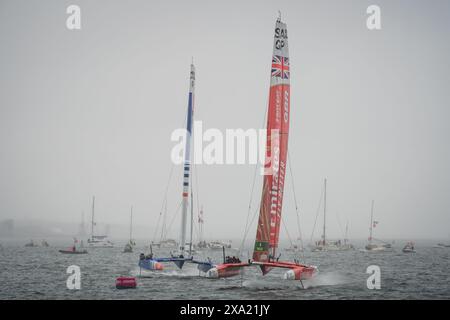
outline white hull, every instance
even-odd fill
[[[351,245],[327,245],[323,246],[317,246],[312,249],[312,252],[320,252],[339,251],[347,251],[352,250],[355,248]]]
[[[373,245],[368,245],[365,247],[365,251],[368,252],[376,252],[389,251],[393,249],[384,245],[377,245],[371,244]]]
[[[89,244],[88,247],[91,248],[114,248],[114,245],[110,244]]]
[[[92,240],[90,239],[89,238],[87,247],[90,248],[113,248],[114,246],[114,244],[108,240],[104,239],[100,240]]]

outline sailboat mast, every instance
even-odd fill
[[[191,255],[192,253],[192,248],[193,230],[193,218],[194,220],[193,211],[193,192],[191,187],[191,200],[190,204],[191,214],[190,234],[189,254]]]
[[[81,223],[79,227],[79,232],[78,232],[80,237],[84,237],[86,234],[85,226],[84,211],[82,211],[81,218]]]
[[[131,206],[130,222],[130,244],[132,240],[132,231],[133,215],[133,206]]]
[[[370,229],[370,233],[369,242],[372,243],[373,226],[373,216],[374,204],[374,200],[372,200],[371,209],[371,214]]]
[[[162,241],[165,240],[166,232],[166,226],[167,208],[167,195],[166,197],[164,207],[163,219],[163,223],[161,231],[160,240],[160,245]]]
[[[200,210],[198,221],[199,225],[199,242],[201,243],[203,240],[203,205]]]
[[[93,196],[92,205],[92,210],[91,227],[91,239],[93,239],[94,235],[94,226],[95,224],[94,219],[95,203],[95,196]]]
[[[348,241],[348,222],[347,220],[346,225],[345,236],[344,243],[345,245]]]
[[[195,68],[192,61],[190,72],[190,83],[188,103],[185,146],[184,169],[183,188],[182,199],[182,208],[181,231],[181,236],[179,249],[182,255],[185,250],[186,238],[186,230],[187,214],[189,198],[190,167],[191,166],[190,155],[192,130],[193,114],[194,97],[195,81]]]
[[[323,245],[327,244],[326,243],[326,194],[327,180],[325,177],[324,182],[324,212],[323,229]]]
[[[279,234],[280,230],[287,158],[290,111],[290,69],[287,26],[283,23],[279,17],[276,22],[274,32],[269,98],[269,103],[267,111],[266,138],[266,149],[263,185],[260,206],[260,211],[253,254],[253,260],[261,262],[269,261],[275,257],[279,241]]]

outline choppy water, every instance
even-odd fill
[[[66,255],[58,253],[58,247],[47,247],[28,248],[10,245],[0,248],[0,299],[450,299],[450,248],[442,249],[417,245],[417,252],[412,254],[402,253],[401,248],[395,248],[393,252],[366,253],[359,250],[343,252],[314,253],[308,252],[303,253],[307,262],[319,267],[320,272],[316,278],[305,282],[306,289],[302,289],[298,282],[282,280],[283,271],[273,270],[263,278],[256,267],[247,268],[243,277],[216,280],[203,278],[199,278],[195,265],[186,264],[181,272],[172,263],[162,272],[145,272],[145,277],[138,278],[138,288],[133,290],[116,290],[115,285],[115,277],[122,276],[139,276],[137,264],[140,248],[135,249],[135,253],[122,254],[122,247],[110,249],[90,249],[87,255]],[[369,275],[365,273],[368,265],[378,265],[381,269],[381,290],[367,290],[366,281]],[[66,281],[69,275],[65,271],[69,265],[78,265],[81,269],[81,290],[69,290],[66,286]],[[221,251],[205,252],[197,256],[210,256],[220,260]],[[284,259],[293,258],[291,254],[284,253]]]

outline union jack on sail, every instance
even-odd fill
[[[280,77],[283,79],[289,79],[290,73],[289,63],[289,59],[290,58],[281,56],[275,55],[273,55],[272,62],[272,76],[275,77]]]

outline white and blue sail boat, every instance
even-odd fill
[[[148,270],[162,270],[163,268],[162,262],[171,262],[175,263],[177,267],[181,269],[186,261],[193,261],[192,252],[192,216],[191,219],[191,239],[189,243],[189,248],[187,248],[187,225],[189,202],[191,202],[191,217],[192,215],[192,193],[190,189],[191,157],[191,143],[193,119],[194,96],[195,86],[195,68],[193,63],[191,63],[190,72],[190,82],[187,113],[186,134],[184,153],[184,160],[183,165],[184,169],[183,180],[182,205],[180,240],[176,252],[172,252],[171,257],[154,257],[152,250],[149,255],[140,254],[139,263],[139,267]],[[189,201],[190,195],[191,193],[191,201]]]

